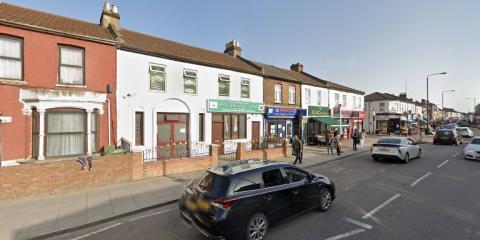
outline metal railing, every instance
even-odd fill
[[[285,139],[286,138],[284,138],[265,137],[261,138],[252,140],[246,142],[246,151],[260,150],[264,149],[273,148],[278,148],[283,146]]]
[[[178,159],[195,157],[204,156],[208,156],[210,153],[210,145],[206,143],[194,142],[185,142],[181,143],[160,145],[156,147],[152,148],[145,149],[143,152],[143,161],[146,162],[158,161],[159,160]]]

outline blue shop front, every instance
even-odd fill
[[[281,107],[266,107],[265,114],[265,119],[264,123],[265,135],[272,138],[284,138],[291,139],[295,135],[302,136],[302,120],[303,116],[306,116],[307,111],[304,109]]]

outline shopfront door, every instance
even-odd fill
[[[188,121],[188,114],[176,113],[157,113],[157,154],[159,158],[183,157],[188,156],[188,134],[189,130]]]
[[[260,122],[258,121],[252,121],[252,138],[250,139],[254,140],[258,140],[260,137]]]

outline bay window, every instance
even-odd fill
[[[0,79],[19,80],[23,80],[23,39],[6,36],[0,36]]]
[[[63,110],[53,110],[47,111],[46,120],[46,156],[50,157],[78,155],[84,154],[86,149],[86,130],[87,128],[86,115],[85,111],[79,110]],[[96,134],[97,128],[95,127],[92,131]],[[96,136],[91,138],[96,142]],[[92,119],[97,118],[92,116]],[[93,122],[98,120],[92,120]]]
[[[60,63],[59,72],[60,70],[59,77],[59,83],[69,85],[85,85],[84,78],[84,49],[75,47],[65,46],[60,46],[60,58],[59,65]]]

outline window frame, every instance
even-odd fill
[[[199,142],[204,142],[205,140],[205,113],[199,113]]]
[[[153,63],[149,63],[149,65],[148,70],[149,68],[148,75],[149,76],[148,89],[149,91],[158,92],[164,93],[167,92],[167,66],[164,64]],[[162,90],[152,89],[152,85],[151,72],[162,73],[164,74],[164,89]],[[158,70],[153,70],[152,67],[153,66],[163,67],[164,71],[162,72]]]
[[[24,81],[24,39],[21,37],[14,36],[5,34],[0,34],[0,38],[11,39],[20,41],[20,59],[9,57],[0,56],[0,59],[17,60],[17,61],[20,60],[21,64],[21,76],[19,79],[13,78],[0,77],[0,80],[17,81]]]
[[[282,103],[282,85],[280,84],[274,84],[274,103],[280,103],[278,104]],[[279,93],[279,99],[277,99],[277,90],[280,90],[278,91]]]
[[[334,98],[335,104],[336,106],[340,104],[340,94],[339,93],[335,93],[334,97],[335,99]]]
[[[215,122],[222,123],[223,139],[224,140],[231,140],[246,139],[247,137],[247,130],[248,132],[247,125],[248,123],[247,114],[235,113],[214,113],[212,116],[212,122]],[[237,138],[233,138],[233,116],[236,115],[237,117],[237,128],[238,136]],[[225,118],[227,115],[229,119],[228,126],[228,131],[229,129],[228,135],[226,135],[225,130]],[[242,135],[241,128],[241,124],[240,118],[244,118],[245,122],[244,120],[243,127],[244,132]],[[222,119],[220,120],[222,121],[217,121],[213,118],[216,116]],[[240,137],[242,136],[246,136],[244,138]]]
[[[322,91],[321,90],[317,90],[317,96],[316,101],[317,99],[317,105],[320,106],[321,106],[322,95]]]
[[[241,98],[249,99],[251,94],[250,95],[251,86],[250,88],[251,84],[249,83],[251,83],[250,79],[246,78],[241,78],[240,87],[240,94]],[[243,86],[247,86],[248,92],[246,98],[243,94]]]
[[[184,94],[193,95],[198,95],[198,71],[196,70],[188,69],[184,68],[183,71],[183,92]],[[185,79],[194,80],[195,84],[195,93],[189,93],[184,90],[186,90],[185,85]],[[195,77],[190,76],[186,76],[188,75],[187,72],[190,72],[195,73]]]
[[[289,86],[288,93],[288,103],[291,105],[295,105],[296,103],[296,87],[294,86]],[[293,94],[293,99],[292,96],[292,92]]]
[[[79,156],[85,154],[88,150],[88,134],[87,130],[88,126],[87,112],[83,109],[73,108],[53,108],[51,109],[47,109],[45,112],[44,129],[45,133],[44,138],[44,144],[43,149],[45,157],[50,158],[62,158],[72,156]],[[48,135],[67,135],[69,134],[83,134],[83,153],[81,154],[66,155],[56,156],[48,156]],[[64,133],[66,132],[61,133],[57,132],[58,133],[49,133],[48,122],[48,114],[60,114],[62,113],[79,113],[83,115],[84,129],[82,132],[72,132]]]
[[[74,46],[75,45],[58,44],[58,84],[62,85],[71,86],[86,86],[86,76],[85,71],[86,57],[86,52],[84,47]],[[82,54],[82,82],[81,84],[71,83],[66,83],[62,82],[61,69],[62,66],[68,67],[79,68],[79,67],[74,65],[62,64],[61,54],[62,50],[62,48],[67,48],[77,50],[81,50]]]
[[[231,79],[229,75],[218,74],[218,96],[223,97],[230,97],[231,87]],[[221,91],[220,84],[221,82],[226,83],[228,83],[228,92],[225,96],[224,93],[222,96]]]
[[[137,146],[144,146],[145,144],[145,115],[144,111],[135,111],[134,116],[134,120],[135,132],[134,134],[135,138],[134,145]],[[137,114],[141,114],[141,122],[140,120],[141,126],[141,135],[140,133],[141,139],[141,144],[137,144],[139,139],[137,137],[137,122],[138,124],[137,118]]]
[[[306,88],[305,91],[305,96],[306,104],[310,105],[311,103],[311,90],[310,88]]]

